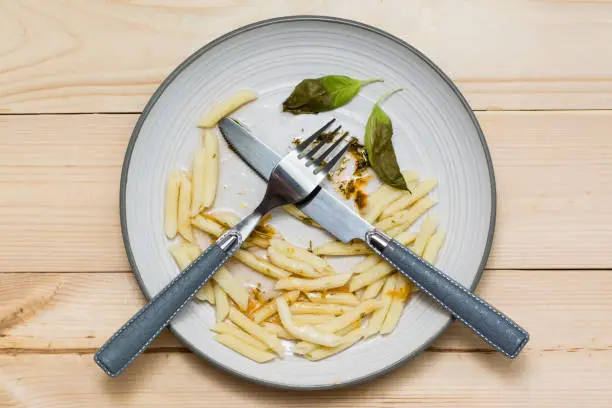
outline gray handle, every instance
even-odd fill
[[[94,356],[94,360],[109,376],[116,377],[141,353],[147,348],[182,308],[195,294],[233,254],[241,246],[241,236],[234,230],[229,230],[196,259],[190,266],[185,269],[135,315],[104,344]]]
[[[456,281],[377,229],[367,234],[366,243],[388,262],[420,288],[492,346],[510,358],[515,358],[527,343],[530,335],[513,321]]]

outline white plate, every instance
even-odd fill
[[[201,143],[201,132],[196,126],[198,119],[215,104],[239,89],[254,89],[260,96],[258,100],[241,109],[234,115],[270,146],[281,153],[286,152],[293,137],[313,131],[332,115],[355,136],[363,138],[364,126],[375,100],[387,90],[403,86],[404,91],[394,95],[382,106],[394,123],[394,143],[401,168],[417,170],[422,177],[439,179],[440,183],[433,195],[440,203],[433,209],[449,236],[437,264],[446,272],[468,287],[476,286],[489,253],[494,228],[495,210],[494,176],[488,150],[477,121],[463,97],[451,82],[432,62],[406,43],[377,29],[354,22],[325,17],[288,17],[260,22],[234,31],[210,43],[183,62],[164,82],[150,100],[136,126],[126,154],[121,183],[121,212],[124,241],[131,265],[144,293],[149,298],[159,292],[179,271],[167,251],[168,244],[163,233],[163,209],[165,182],[171,168],[189,168],[194,148]],[[215,321],[211,306],[191,302],[170,325],[173,332],[194,352],[230,372],[267,385],[305,389],[328,388],[366,380],[385,372],[423,351],[449,324],[451,318],[420,294],[409,302],[395,331],[387,336],[370,339],[326,360],[314,363],[292,356],[266,364],[256,364],[213,340],[209,328]],[[367,85],[351,103],[328,114],[295,116],[281,112],[281,103],[301,79],[341,73],[356,78],[384,78],[385,82]],[[231,209],[244,216],[263,196],[264,182],[222,143],[220,187],[215,208]],[[284,236],[296,243],[307,245],[310,240],[316,245],[330,239],[328,235],[295,221],[281,211],[274,214],[273,223]],[[334,264],[340,270],[348,266],[347,260]]]

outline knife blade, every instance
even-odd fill
[[[302,211],[315,220],[326,230],[343,242],[348,242],[354,239],[365,239],[366,234],[375,228],[342,202],[322,187],[319,192],[309,201],[297,205]],[[226,118],[219,122],[219,129],[231,148],[257,173],[267,181],[275,165],[280,161],[281,157],[261,141],[251,135],[247,129],[233,119]]]
[[[515,358],[529,341],[529,334],[508,317],[479,297],[475,295],[454,279],[380,231],[376,229],[347,206],[323,188],[309,201],[297,206],[304,212],[341,241],[346,242],[357,238],[362,240],[375,252],[438,303],[488,343],[508,357]],[[234,120],[226,118],[219,122],[221,133],[234,151],[262,177],[267,180],[272,170],[281,157]]]

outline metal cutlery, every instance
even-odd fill
[[[297,205],[300,209],[338,239],[345,242],[357,239],[363,240],[372,250],[393,266],[423,291],[492,346],[510,358],[516,357],[530,339],[528,333],[516,323],[452,278],[415,254],[382,232],[375,228],[323,188],[318,193],[308,200]],[[268,179],[274,166],[281,159],[278,155],[239,124],[229,119],[224,119],[220,124],[224,137],[237,153],[264,179]]]
[[[228,230],[190,265],[175,278],[106,342],[94,356],[96,363],[110,376],[117,376],[152,342],[191,298],[239,248],[257,225],[264,215],[276,207],[292,203],[299,203],[318,191],[320,183],[339,160],[349,146],[344,134],[333,140],[340,130],[341,125],[331,132],[324,133],[335,120],[331,120],[320,129],[281,159],[277,160],[268,173],[269,179],[264,197],[255,210],[236,225]],[[221,127],[222,134],[226,131]],[[325,147],[324,151],[319,153]]]

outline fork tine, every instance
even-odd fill
[[[328,174],[350,146],[350,142],[345,140],[346,133],[342,138],[344,145],[330,160],[328,160],[324,167],[319,167],[314,170],[314,174],[319,174],[317,173],[323,172],[324,174]]]
[[[322,165],[324,162],[326,157],[336,149],[345,138],[348,134],[348,132],[345,132],[342,136],[335,141],[328,149],[316,158],[316,159],[312,161],[318,166]]]
[[[302,155],[302,157],[304,156],[308,158],[309,159],[309,163],[307,163],[307,167],[309,164],[313,162],[314,155],[329,141],[334,139],[332,138],[338,133],[342,126],[338,126],[336,129],[326,135],[324,139],[320,141],[318,145],[314,147],[310,150]]]
[[[333,118],[321,128],[318,130],[312,135],[298,145],[297,144],[296,151],[301,152],[305,149],[324,132],[335,120],[335,118]]]

